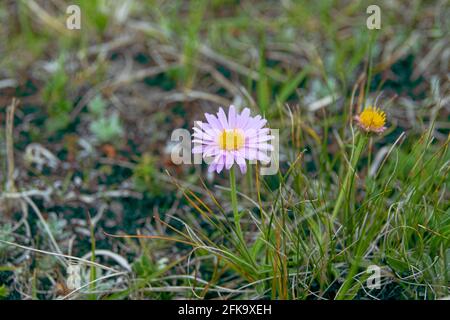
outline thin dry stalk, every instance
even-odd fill
[[[14,124],[14,116],[15,110],[19,103],[20,102],[16,99],[14,97],[7,109],[6,126],[6,142],[7,164],[7,175],[6,192],[16,192],[14,180],[14,152],[13,148],[14,144],[13,132]]]

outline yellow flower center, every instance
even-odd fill
[[[223,150],[231,151],[240,149],[244,144],[244,140],[245,140],[242,130],[236,129],[232,129],[227,130],[223,130],[221,134],[219,136],[218,141],[219,147]]]
[[[386,120],[386,116],[384,112],[376,108],[371,107],[367,107],[359,116],[360,124],[369,129],[378,129],[382,128],[385,124]]]

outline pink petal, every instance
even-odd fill
[[[200,129],[195,127],[193,128],[194,132],[194,135],[202,136],[206,136],[212,139],[213,134],[209,134],[211,133],[207,131],[203,131]]]
[[[249,160],[256,160],[257,156],[257,151],[256,149],[248,148],[243,148],[245,149],[240,151],[243,152],[244,159],[245,158]]]
[[[215,141],[212,137],[204,135],[194,134],[193,133],[193,138],[194,138],[193,142],[195,142],[195,140],[201,141],[201,143],[204,143],[215,142]]]
[[[220,108],[218,113],[217,114],[219,120],[221,124],[223,129],[229,129],[229,126],[226,115],[223,109],[221,108]]]
[[[210,173],[216,171],[217,167],[217,165],[213,163],[211,163],[208,168],[208,172]]]
[[[192,153],[195,154],[199,153],[203,153],[204,146],[202,145],[200,146],[196,146],[192,149]]]
[[[270,133],[270,129],[268,128],[264,128],[262,129],[258,129],[260,130],[254,129],[247,129],[245,132],[246,137],[249,137],[267,135]]]
[[[270,158],[267,155],[262,152],[257,152],[257,157],[256,159],[264,163],[266,163],[270,162]]]
[[[254,136],[247,139],[246,140],[248,143],[255,143],[269,141],[275,138],[273,137],[275,136],[263,135],[261,136]],[[247,136],[245,137],[247,138]]]
[[[206,113],[205,112],[205,116],[208,122],[212,129],[222,130],[223,128],[221,124],[217,118],[216,117],[216,116]]]
[[[250,144],[246,145],[246,148],[250,148],[259,150],[260,151],[273,151],[274,149],[274,147],[272,145],[265,143],[261,144]]]
[[[257,122],[256,128],[259,129],[263,128],[267,123],[267,120],[265,119],[261,119],[261,120]]]
[[[216,172],[219,173],[221,172],[224,167],[225,161],[224,162],[224,157],[225,156],[221,155],[220,160],[217,165],[217,168]]]
[[[235,160],[239,167],[242,174],[245,174],[247,169],[245,158],[239,153],[241,152],[235,152]]]
[[[248,122],[245,126],[244,128],[245,130],[252,129],[257,130],[257,125],[259,122],[262,116],[258,115],[254,118],[250,117]]]
[[[226,152],[225,157],[225,167],[228,171],[231,168],[234,162],[234,155],[230,152]]]
[[[203,157],[207,157],[219,155],[220,151],[216,146],[209,146],[205,148],[203,155]]]
[[[228,123],[230,128],[232,129],[236,128],[236,123],[237,121],[236,116],[236,112],[234,104],[229,107],[228,118]]]
[[[249,120],[250,118],[250,109],[248,108],[244,108],[244,109],[241,113],[241,114],[237,116],[237,127],[241,128],[243,129]]]
[[[191,141],[195,144],[211,145],[215,145],[217,144],[213,141],[204,140],[200,139],[195,139]]]

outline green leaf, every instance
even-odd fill
[[[1,285],[0,288],[0,299],[4,299],[9,295],[9,291],[5,285]]]
[[[90,128],[91,132],[95,135],[98,140],[103,143],[107,142],[111,142],[118,138],[123,134],[123,130],[118,114],[115,113],[110,116],[106,118],[103,117],[99,119],[94,121],[90,124]]]
[[[399,273],[405,272],[409,270],[408,265],[408,264],[402,261],[390,256],[387,256],[386,259],[390,267]]]
[[[92,99],[88,105],[88,110],[97,116],[103,116],[106,108],[106,104],[104,100],[101,95],[97,95],[93,100]]]

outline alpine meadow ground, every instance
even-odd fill
[[[450,156],[449,7],[447,1],[379,1],[381,28],[368,28],[368,1],[271,1],[195,0],[189,1],[5,0],[0,3],[0,299],[272,299],[279,300],[372,299],[421,300],[449,299],[450,293]],[[182,129],[192,136],[182,142],[193,148],[181,154],[174,130]],[[67,19],[79,11],[66,11],[70,4],[80,9],[79,27],[68,28]],[[189,163],[173,162],[174,155],[187,158]]]

